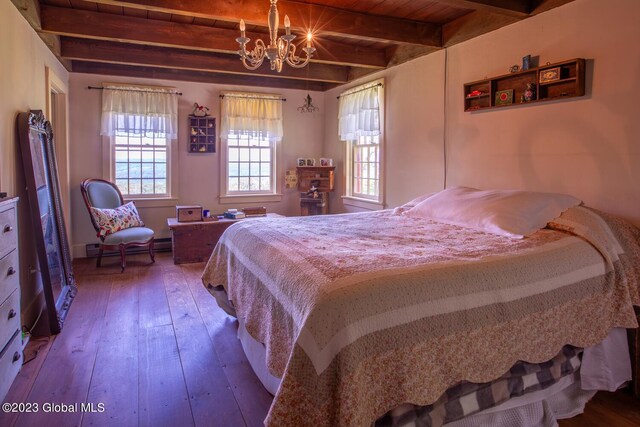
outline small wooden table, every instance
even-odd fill
[[[178,222],[176,218],[168,218],[167,223],[172,233],[172,248],[174,264],[193,263],[208,261],[214,248],[224,231],[230,226],[236,222],[259,217],[250,217],[243,219],[221,219],[214,221]],[[266,217],[281,217],[282,215],[270,213]]]

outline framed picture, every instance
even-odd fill
[[[509,105],[513,103],[513,96],[514,92],[513,89],[510,89],[506,90],[496,91],[495,96],[495,105],[498,106],[505,105]]]
[[[297,161],[297,165],[298,167],[302,167],[306,166],[307,159],[303,158],[298,158]]]
[[[559,80],[560,80],[560,67],[554,67],[556,68],[552,68],[540,71],[539,80],[540,83],[544,83],[553,82]]]
[[[528,70],[530,67],[531,59],[531,55],[527,55],[522,58],[522,65],[521,70]]]
[[[307,158],[306,161],[306,166],[315,166],[315,159],[311,158]]]
[[[333,166],[333,160],[329,158],[320,158],[320,166],[326,167],[329,166]]]

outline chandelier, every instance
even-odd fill
[[[270,8],[268,18],[268,22],[270,37],[270,43],[267,47],[261,39],[256,40],[255,47],[248,52],[246,44],[251,40],[245,36],[245,25],[244,20],[240,20],[240,26],[241,36],[235,39],[240,44],[240,49],[238,52],[245,67],[250,70],[254,70],[260,67],[266,57],[270,60],[271,69],[281,73],[284,62],[295,68],[301,68],[307,65],[316,49],[311,46],[312,36],[311,31],[308,31],[307,36],[306,47],[302,48],[306,55],[304,59],[300,58],[296,53],[296,46],[291,43],[297,36],[291,34],[290,21],[287,15],[285,15],[284,22],[286,34],[278,37],[279,17],[277,6],[277,0],[270,0]]]

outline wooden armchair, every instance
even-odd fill
[[[101,241],[96,266],[100,267],[102,257],[104,250],[119,250],[121,259],[121,269],[124,271],[126,264],[125,252],[127,248],[137,246],[142,247],[147,246],[152,263],[155,262],[154,251],[154,231],[145,227],[131,227],[108,235],[104,237],[100,235]],[[95,229],[98,233],[100,228],[91,212],[91,207],[102,209],[113,209],[123,205],[124,201],[123,197],[117,186],[108,181],[100,179],[86,179],[81,184],[81,191]]]

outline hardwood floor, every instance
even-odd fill
[[[149,265],[145,255],[130,256],[126,270],[121,275],[118,258],[106,258],[101,269],[95,269],[94,260],[78,260],[74,264],[79,290],[61,334],[52,338],[36,338],[31,341],[25,356],[27,361],[4,401],[38,403],[39,411],[35,413],[0,413],[0,426],[262,426],[272,399],[254,375],[236,337],[237,322],[223,312],[201,284],[200,277],[204,264],[173,265],[170,254],[157,254],[155,265]],[[621,392],[599,393],[587,407],[585,414],[560,422],[562,427],[587,426],[640,426],[640,402]],[[45,404],[65,404],[76,412],[45,412]],[[94,405],[95,412],[82,412],[81,403]]]

